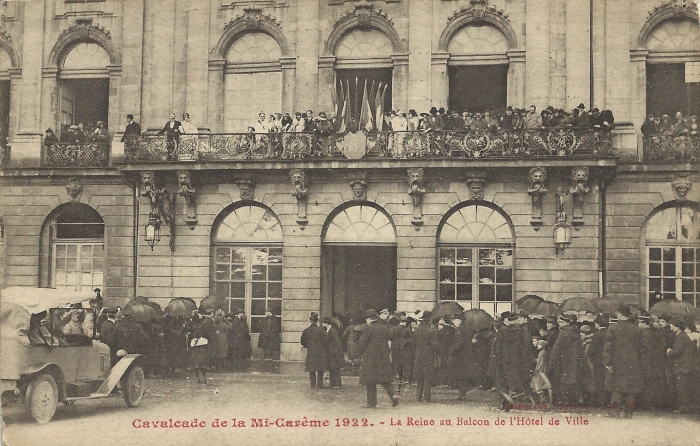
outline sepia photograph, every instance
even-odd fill
[[[700,446],[700,0],[0,0],[0,322],[1,434],[3,446],[152,445],[334,445]]]

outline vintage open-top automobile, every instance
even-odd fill
[[[75,308],[77,303],[86,303],[92,295],[41,288],[19,287],[9,287],[0,291],[0,319],[1,341],[0,348],[2,395],[2,406],[13,400],[20,400],[27,404],[31,417],[39,424],[48,423],[56,412],[58,402],[69,405],[78,400],[100,398],[122,394],[128,407],[135,407],[140,404],[145,388],[144,373],[141,364],[143,356],[120,351],[121,356],[113,367],[109,346],[95,339],[95,311],[89,308]]]

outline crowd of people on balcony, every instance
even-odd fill
[[[78,144],[101,143],[109,143],[111,136],[104,121],[97,121],[94,125],[90,123],[86,125],[81,122],[76,125],[63,125],[60,135],[60,138],[55,135],[54,131],[50,128],[45,131],[44,146],[51,146],[57,143]]]
[[[645,137],[653,135],[688,136],[697,136],[699,128],[698,118],[695,114],[686,118],[681,111],[677,111],[673,120],[669,115],[665,114],[658,116],[650,113],[641,127],[641,131]]]

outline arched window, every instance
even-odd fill
[[[646,49],[650,50],[647,59],[647,114],[653,114],[659,116],[666,114],[672,117],[678,110],[687,116],[700,113],[700,74],[698,69],[700,46],[700,26],[696,20],[668,20],[661,23],[651,32],[646,41]]]
[[[695,306],[700,306],[700,211],[696,205],[688,205],[678,204],[657,211],[648,219],[646,226],[646,241],[648,258],[647,267],[647,287],[649,298],[649,305],[653,306],[656,302],[655,294],[661,293],[662,297],[681,299],[690,303]]]
[[[495,26],[484,24],[473,25],[469,24],[457,32],[449,42],[447,49],[450,54],[448,62],[449,86],[449,107],[454,110],[463,111],[482,112],[505,108],[507,100],[508,59],[506,53],[509,48],[509,43],[504,34]]]
[[[271,309],[276,316],[281,317],[282,299],[282,230],[277,216],[268,208],[258,205],[245,205],[234,208],[221,216],[220,220],[214,227],[212,253],[213,274],[212,283],[212,294],[225,297],[229,303],[229,313],[240,307],[245,310],[252,333],[260,333],[266,309]]]
[[[91,291],[97,287],[104,289],[104,221],[97,211],[87,205],[79,203],[69,203],[58,209],[50,220],[51,229],[51,255],[52,263],[51,286],[55,288],[79,291]]]
[[[68,51],[63,59],[59,73],[60,89],[60,96],[59,133],[61,134],[65,131],[67,126],[81,124],[94,126],[100,120],[108,126],[109,110],[109,73],[107,68],[110,64],[110,58],[104,48],[94,41],[83,41],[76,44]]]
[[[484,205],[471,204],[450,210],[439,227],[438,244],[438,252],[439,284],[438,297],[440,301],[456,301],[466,308],[481,308],[493,315],[512,310],[513,291],[514,251],[514,234],[510,223],[501,211]]]
[[[395,228],[389,218],[380,210],[374,207],[365,205],[356,205],[344,209],[335,215],[335,217],[328,223],[323,239],[324,243],[329,244],[337,243],[344,244],[396,244]]]
[[[247,132],[247,127],[253,125],[258,118],[258,114],[261,110],[267,114],[281,112],[282,90],[282,73],[280,59],[282,53],[277,41],[268,34],[257,32],[243,35],[233,42],[226,55],[225,96],[225,132]]]

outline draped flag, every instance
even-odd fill
[[[367,88],[367,81],[365,80],[363,91],[361,111],[360,114],[360,129],[364,129],[369,131],[373,130],[372,115],[369,102]]]
[[[349,91],[344,90],[342,82],[341,80],[341,90],[343,94],[342,97],[342,107],[338,113],[336,120],[338,123],[338,128],[337,133],[345,133],[347,130],[347,126],[346,122],[347,120],[346,115],[348,112],[349,95]]]
[[[386,88],[386,85],[383,86],[383,83],[380,82],[379,86],[376,93],[374,100],[375,105],[376,125],[376,131],[382,131],[384,126],[383,110],[384,98],[384,92]]]

